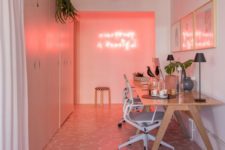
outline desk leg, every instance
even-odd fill
[[[158,150],[160,143],[165,133],[169,123],[170,123],[172,116],[175,110],[175,107],[173,106],[168,106],[165,113],[159,129],[157,133],[156,139],[153,144],[152,150]]]
[[[201,118],[197,109],[196,106],[189,106],[189,109],[191,114],[196,126],[197,127],[200,134],[207,148],[207,150],[213,150],[213,149],[207,134],[205,130],[205,126],[204,128]]]

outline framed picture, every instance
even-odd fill
[[[215,47],[215,32],[214,17],[213,2],[209,2],[201,7],[195,11],[195,48],[198,49],[203,49]]]
[[[193,50],[195,48],[194,45],[194,22],[193,13],[190,14],[186,16],[181,19],[181,49],[182,51],[189,50]]]
[[[180,51],[181,47],[181,43],[180,40],[181,36],[180,32],[181,34],[180,27],[180,22],[178,22],[172,25],[171,34],[171,49],[173,52]]]

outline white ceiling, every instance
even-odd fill
[[[80,11],[97,11],[95,10],[102,11],[148,11],[156,7],[156,6],[159,1],[160,0],[71,0],[75,7],[77,9]],[[162,1],[166,1],[168,0],[164,0]]]

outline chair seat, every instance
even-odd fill
[[[130,115],[130,119],[132,119],[132,120],[137,122],[146,121],[151,121],[154,113],[152,112],[131,112]],[[155,116],[154,121],[158,121],[162,120],[163,116],[164,116],[164,112],[156,112]]]
[[[140,98],[136,97],[138,98],[133,98],[135,104],[138,103],[142,103]]]

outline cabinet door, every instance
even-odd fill
[[[65,26],[64,28],[64,32],[66,36],[65,39],[66,39],[66,43],[64,43],[64,46],[61,51],[61,64],[60,87],[60,123],[62,124],[68,116],[73,110],[73,80],[73,56],[74,49],[73,44],[73,24],[67,24],[65,29]]]
[[[47,96],[48,92],[47,81],[48,69],[47,60],[47,53],[45,39],[46,30],[45,29],[48,22],[48,5],[41,5],[38,7],[31,2],[25,4],[25,31],[27,58],[28,85],[28,92],[29,126],[29,149],[34,150],[38,150],[42,149],[48,142],[50,138],[48,126],[48,115],[49,108]]]
[[[40,70],[40,69],[42,62],[40,54],[38,52],[38,46],[35,46],[35,49],[31,48],[31,47],[27,48],[27,69],[28,75],[27,73],[28,79],[28,95],[29,125],[29,141],[30,149],[35,150],[42,149],[46,141],[45,130],[45,124],[43,116],[45,116],[44,112],[45,108],[43,106],[43,99],[42,78],[42,74]],[[39,33],[37,32],[33,32],[35,31],[33,28],[32,35],[33,36],[27,36],[27,38],[38,38]]]
[[[47,73],[48,74],[47,77],[47,99],[45,104],[46,104],[48,109],[46,114],[47,118],[46,123],[47,121],[47,130],[48,136],[50,139],[52,135],[56,132],[59,127],[59,64],[58,59],[59,57],[57,51],[51,51],[53,52],[49,52],[47,59],[48,60],[47,64],[48,68]]]
[[[47,74],[47,82],[46,80],[47,86],[47,97],[46,104],[48,108],[46,115],[47,115],[47,121],[46,119],[47,125],[47,132],[49,140],[52,137],[59,127],[59,50],[57,45],[58,43],[57,39],[58,33],[58,32],[57,28],[58,24],[55,20],[55,1],[52,1],[48,4],[50,4],[48,23],[48,25],[47,23],[48,28],[46,31],[46,36],[45,43],[46,41],[47,59],[47,67],[48,65]]]

